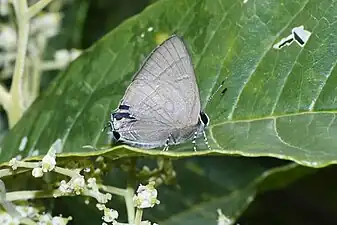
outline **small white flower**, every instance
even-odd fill
[[[46,37],[47,38],[49,38],[56,35],[58,33],[60,24],[61,16],[61,14],[59,13],[46,13],[32,19],[31,24],[31,33],[38,33]]]
[[[42,162],[42,168],[43,172],[47,172],[51,171],[55,168],[56,162],[56,153],[61,152],[62,150],[62,143],[61,139],[57,139],[51,146],[46,155],[43,157]]]
[[[62,180],[60,183],[59,189],[62,194],[65,194],[71,192],[71,191],[68,184],[65,180]]]
[[[217,225],[229,225],[233,223],[233,220],[227,217],[223,214],[221,209],[217,209],[218,215]]]
[[[96,204],[96,206],[100,211],[104,211],[104,216],[101,218],[105,221],[103,222],[111,223],[109,222],[116,223],[116,219],[117,219],[119,215],[117,211],[113,209],[107,208],[105,205],[101,204]]]
[[[19,212],[21,216],[26,218],[29,217],[31,218],[37,216],[38,214],[38,210],[36,208],[29,206],[17,206],[15,207],[18,212]]]
[[[43,172],[47,172],[52,171],[55,167],[56,163],[56,159],[55,161],[56,156],[51,154],[46,153],[48,154],[44,156],[42,160],[42,170]]]
[[[155,182],[151,181],[148,185],[144,186],[140,184],[140,185],[137,190],[137,195],[134,195],[133,200],[135,207],[142,208],[151,208],[160,203],[160,202],[157,198],[157,190],[154,188]]]
[[[88,186],[87,184],[88,188],[94,189],[98,189],[96,182],[96,178],[90,178],[87,180],[88,184]]]
[[[20,223],[19,219],[17,218],[13,218],[12,216],[5,212],[1,212],[0,215],[0,224],[3,225],[19,225]]]
[[[9,162],[9,166],[11,166],[13,170],[16,170],[18,167],[19,162],[16,158],[12,158]]]
[[[38,167],[36,169],[35,167],[32,171],[32,176],[36,178],[41,177],[43,176],[43,172],[42,168]]]
[[[59,189],[62,194],[70,193],[74,193],[78,195],[84,190],[85,186],[85,181],[83,176],[79,175],[72,178],[71,179],[67,184],[65,180],[62,180],[60,183]]]
[[[56,63],[62,67],[64,67],[69,64],[69,63],[77,58],[81,53],[81,51],[76,49],[73,49],[69,51],[66,49],[61,49],[56,51],[54,56]]]
[[[97,202],[96,207],[101,211],[105,209],[105,205],[104,204],[100,204],[98,203]]]
[[[110,193],[102,194],[104,193],[97,192],[95,197],[98,202],[103,203],[107,203],[110,199],[111,201],[112,195]]]
[[[75,177],[70,180],[71,184],[71,186],[76,195],[82,194],[80,193],[84,190],[85,186],[85,180],[83,176],[80,175]]]
[[[16,48],[16,43],[17,37],[16,32],[12,27],[6,26],[2,26],[0,32],[0,49],[1,47],[4,49],[8,50],[12,50]]]
[[[116,210],[107,208],[104,211],[104,215],[102,219],[106,222],[112,222],[118,218],[118,212]]]
[[[67,218],[59,217],[60,216],[56,216],[52,218],[51,223],[53,225],[64,225],[68,224],[68,222],[72,219],[71,217]]]
[[[71,49],[70,54],[70,60],[73,61],[81,55],[82,51],[78,49]]]
[[[65,67],[69,62],[70,55],[68,51],[69,50],[63,49],[61,49],[56,51],[54,56],[56,63],[62,67]]]

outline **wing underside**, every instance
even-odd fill
[[[175,130],[188,127],[195,127],[198,121],[198,116],[200,112],[200,99],[194,71],[191,59],[186,47],[182,40],[176,36],[172,36],[154,50],[149,56],[136,74],[132,82],[128,88],[119,106],[126,106],[122,109],[117,109],[116,114],[123,112],[129,113],[134,119],[121,119],[116,126],[119,127],[117,131],[121,133],[121,137],[127,142],[132,143],[152,143],[159,146],[164,145],[169,135]]]

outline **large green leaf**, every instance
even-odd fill
[[[110,113],[117,105],[132,76],[145,56],[155,47],[155,35],[175,32],[184,37],[192,54],[199,85],[201,98],[204,104],[217,85],[226,77],[228,88],[227,96],[222,97],[216,96],[206,109],[211,119],[211,124],[209,128],[211,144],[215,152],[227,154],[240,154],[250,156],[271,156],[290,159],[302,164],[317,167],[336,162],[337,128],[335,121],[335,111],[336,107],[334,91],[337,86],[336,79],[336,60],[337,26],[336,28],[337,1],[327,0],[318,1],[300,0],[295,2],[290,0],[249,1],[245,4],[236,0],[210,1],[194,0],[171,0],[159,2],[148,8],[141,14],[125,22],[88,50],[66,70],[36,102],[4,140],[0,157],[1,163],[18,154],[29,157],[37,148],[42,155],[57,138],[61,138],[64,143],[63,152],[71,153],[95,154],[92,149],[80,148],[84,145],[101,146],[107,141],[107,136],[101,130]],[[302,24],[313,33],[304,49],[294,44],[279,50],[272,49],[272,45],[290,33],[292,28]],[[192,144],[178,146],[167,154],[173,156],[192,154]],[[25,135],[29,140],[22,153],[17,149]],[[204,146],[200,144],[198,152],[202,154]],[[148,32],[148,27],[153,27],[155,32]],[[155,154],[166,154],[159,151]]]

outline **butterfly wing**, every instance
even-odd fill
[[[142,141],[151,143],[155,140],[165,143],[172,130],[195,126],[198,121],[198,116],[200,112],[200,101],[199,94],[192,62],[186,46],[180,38],[174,35],[157,47],[148,57],[135,76],[129,87],[128,87],[119,107],[125,109],[118,109],[116,113],[124,111],[130,114],[134,119],[122,125],[123,129],[119,129],[118,132],[122,132],[121,136],[129,140]],[[130,132],[136,132],[138,135],[130,135]],[[126,136],[135,136],[135,138]]]

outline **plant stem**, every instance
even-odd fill
[[[71,177],[71,178],[76,176],[80,174],[77,171],[61,167],[55,166],[54,170],[56,173],[63,174],[63,175]]]
[[[133,201],[134,189],[130,186],[129,185],[126,189],[126,192],[124,197],[125,199],[126,206],[128,219],[128,223],[130,224],[134,224],[135,216],[135,210]]]
[[[136,213],[135,219],[135,223],[133,224],[137,225],[141,225],[140,224],[142,220],[143,209],[139,208],[137,208]]]
[[[28,43],[30,23],[30,19],[42,10],[45,6],[49,4],[52,0],[40,0],[36,3],[30,7],[28,7],[27,0],[13,0],[13,4],[15,9],[16,18],[17,22],[18,30],[17,51],[15,64],[13,77],[9,95],[11,97],[10,101],[5,108],[8,115],[9,127],[12,128],[16,124],[23,114],[25,110],[24,103],[30,100],[29,91],[25,92],[23,85],[24,81],[24,75],[26,56]],[[35,77],[33,82],[39,82],[39,79]],[[36,86],[40,84],[34,84]]]
[[[30,7],[29,6],[28,17],[31,18],[35,16],[35,15],[41,11],[43,11],[41,10],[51,2],[54,0],[39,0],[39,1],[35,3],[35,4]]]
[[[125,196],[126,194],[126,190],[124,189],[114,187],[110,186],[102,185],[97,185],[100,187],[98,188],[106,192],[121,196]]]
[[[10,94],[12,98],[12,102],[9,106],[7,113],[8,113],[9,125],[12,128],[21,117],[23,113],[24,109],[22,104],[24,97],[24,93],[22,93],[23,87],[22,88],[25,64],[26,55],[28,42],[29,30],[29,18],[27,13],[28,9],[27,0],[15,0],[13,1],[15,8],[18,26],[18,35],[17,52],[15,65],[13,78],[12,83],[10,90]]]

